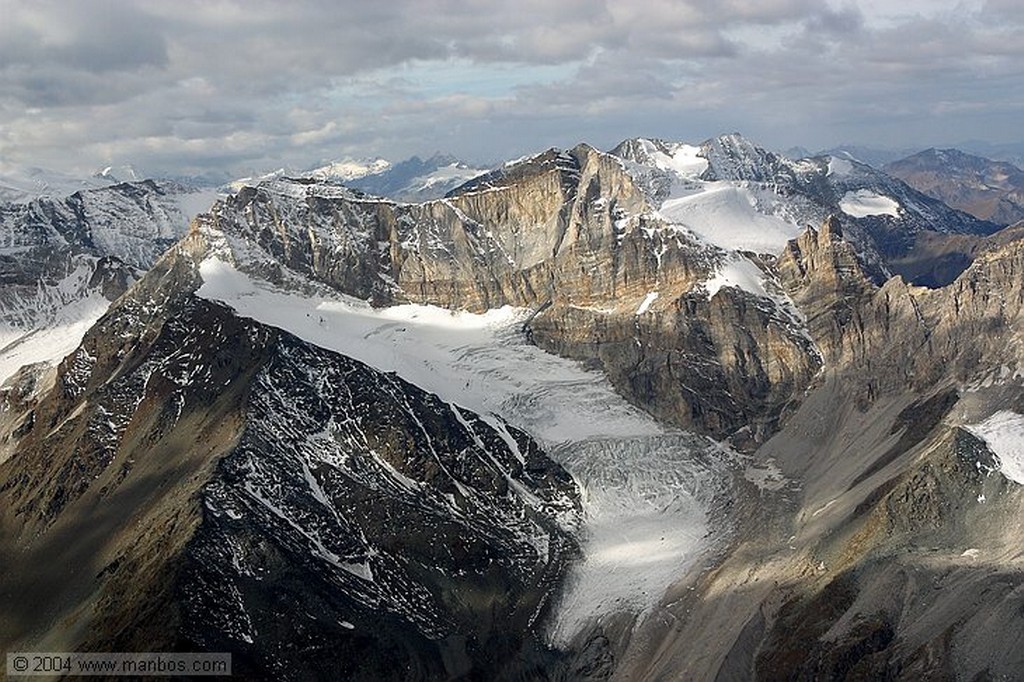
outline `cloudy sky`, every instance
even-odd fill
[[[106,165],[131,163],[149,174],[225,173],[236,176],[279,167],[307,168],[327,160],[378,155],[394,159],[443,151],[485,163],[583,140],[604,148],[635,134],[693,141],[736,129],[768,147],[818,149],[842,143],[907,148],[974,139],[1003,142],[1024,140],[1024,4],[1018,0],[451,0],[234,0],[0,0],[0,166],[33,165],[82,174]]]

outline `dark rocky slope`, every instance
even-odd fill
[[[194,297],[196,260],[203,247],[197,237],[180,245],[110,310],[60,368],[55,388],[35,406],[10,459],[1,466],[3,633],[4,648],[55,648],[63,650],[226,650],[234,652],[236,672],[250,677],[304,679],[328,674],[380,679],[520,675],[549,656],[532,626],[542,616],[576,547],[570,533],[580,509],[574,482],[520,431],[486,421],[359,363],[312,347],[282,332],[234,317],[227,309]]]

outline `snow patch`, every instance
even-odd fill
[[[640,141],[648,157],[657,168],[673,172],[684,179],[697,179],[707,170],[709,163],[707,159],[700,155],[701,147],[680,143],[669,143],[665,145],[667,153],[661,150],[651,140],[641,139]]]
[[[636,315],[642,315],[647,312],[653,302],[659,298],[659,292],[649,292],[641,303],[636,311]]]
[[[802,228],[779,217],[764,214],[759,211],[756,195],[748,188],[727,182],[706,183],[702,191],[664,201],[659,213],[669,222],[682,225],[691,230],[705,241],[728,250],[744,250],[759,253],[777,254],[782,251],[788,241],[797,237],[803,232]]]
[[[849,160],[830,155],[827,174],[829,176],[844,177],[850,175],[853,169],[853,165]]]
[[[853,217],[858,218],[879,215],[888,215],[899,218],[900,203],[891,198],[866,189],[847,192],[839,203],[840,210]]]
[[[983,440],[999,461],[999,470],[1006,478],[1024,486],[1024,416],[1011,411],[1000,411],[978,424],[964,426],[968,431]]]
[[[722,287],[735,287],[764,298],[773,298],[764,287],[764,274],[758,266],[745,257],[735,253],[729,255],[715,272],[711,278],[703,283],[709,301]]]

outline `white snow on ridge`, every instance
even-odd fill
[[[659,212],[669,222],[683,225],[708,242],[728,250],[745,250],[760,253],[778,254],[790,239],[796,238],[803,230],[798,226],[780,218],[763,214],[757,210],[757,201],[749,189],[730,182],[707,183],[703,191],[665,201]]]
[[[699,155],[701,151],[701,147],[680,143],[668,143],[669,154],[662,151],[651,141],[646,139],[639,140],[648,156],[657,168],[674,172],[682,178],[687,179],[696,179],[707,170],[709,164],[706,158]]]
[[[710,540],[707,515],[696,491],[705,488],[711,474],[694,463],[694,452],[711,445],[692,435],[667,430],[616,394],[602,373],[585,370],[578,363],[546,353],[527,342],[521,326],[531,311],[506,307],[479,315],[420,305],[404,305],[375,310],[365,302],[331,293],[319,299],[292,293],[254,279],[221,260],[208,257],[199,268],[204,283],[197,295],[228,304],[239,314],[285,330],[313,344],[357,359],[383,371],[390,371],[456,405],[471,409],[487,419],[493,413],[531,434],[575,476],[584,493],[583,560],[572,569],[548,637],[563,643],[596,617],[622,610],[644,615],[658,603],[667,588],[701,555]]]
[[[888,215],[899,218],[900,203],[891,198],[866,189],[847,192],[839,202],[839,206],[842,211],[851,216],[857,218],[879,215]]]
[[[964,426],[968,431],[985,441],[990,450],[994,453],[999,461],[999,469],[1005,477],[1024,486],[1024,416],[1011,411],[1000,411],[978,424]]]
[[[722,287],[736,287],[765,298],[775,298],[766,291],[764,284],[764,274],[759,267],[748,259],[738,254],[730,254],[710,279],[702,284],[706,290],[708,299],[712,298]]]

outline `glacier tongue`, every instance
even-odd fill
[[[718,482],[712,457],[702,456],[718,447],[706,439],[666,429],[617,395],[603,375],[529,345],[521,328],[530,311],[505,307],[480,315],[420,305],[373,309],[365,302],[324,290],[317,299],[283,290],[251,277],[213,256],[199,264],[203,283],[197,295],[229,305],[240,315],[285,330],[314,345],[355,358],[379,370],[392,372],[449,402],[486,415],[495,414],[534,436],[577,480],[584,492],[583,560],[573,568],[549,635],[554,642],[563,644],[594,618],[621,610],[642,615],[655,606],[669,586],[705,549],[710,535],[705,509]]]
[[[90,281],[97,266],[97,258],[82,255],[71,259],[64,277],[55,283],[39,282],[34,288],[24,287],[25,291],[18,291],[12,286],[0,303],[0,385],[24,366],[40,363],[55,365],[78,346],[85,333],[107,310],[109,302],[97,289],[90,287]]]
[[[585,516],[583,561],[570,573],[568,586],[548,636],[555,645],[565,645],[596,616],[624,611],[645,615],[657,605],[666,589],[690,568],[710,543],[711,534],[707,509],[721,479],[716,475],[717,445],[691,434],[668,434],[660,436],[593,439],[556,446],[549,454],[575,476],[582,490]]]

